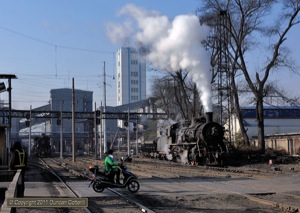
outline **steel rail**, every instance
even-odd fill
[[[155,211],[145,206],[137,201],[133,200],[135,199],[130,198],[128,194],[125,194],[125,195],[114,190],[110,188],[105,188],[108,190],[122,198],[124,200],[128,202],[132,205],[138,208],[143,212],[152,213],[156,213]],[[65,167],[60,164],[56,161],[50,158],[48,159],[52,160],[55,163],[62,167],[66,169],[71,173],[75,173],[79,176],[83,177],[90,180],[90,177],[75,170],[69,167]]]
[[[141,209],[142,212],[152,213],[156,213],[155,211],[149,208],[134,200],[128,197],[128,195],[124,195],[110,188],[107,188],[108,190],[117,195],[121,197],[129,202],[133,205],[139,207],[137,208]]]
[[[49,172],[57,178],[58,178],[58,180],[64,184],[64,185],[75,197],[80,198],[80,197],[66,182],[62,180],[60,176],[56,174],[56,173],[43,159],[39,158],[40,162],[42,162],[42,164],[46,167]],[[84,207],[86,208],[82,208],[84,209],[86,213],[93,213],[87,208],[89,207]]]

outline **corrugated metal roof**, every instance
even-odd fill
[[[267,119],[300,119],[300,106],[281,106],[279,107],[268,106],[264,107],[264,118]],[[243,116],[244,119],[251,118],[256,118],[256,108],[254,107],[244,107],[241,109]]]

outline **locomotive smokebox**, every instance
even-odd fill
[[[206,112],[206,122],[212,122],[213,120],[213,112]]]

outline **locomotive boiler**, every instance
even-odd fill
[[[209,112],[211,113],[206,113],[206,115],[198,118],[194,118],[188,125],[177,123],[171,125],[167,128],[165,136],[161,136],[157,141],[157,151],[162,153],[162,147],[167,147],[168,151],[163,153],[168,153],[168,159],[174,161],[196,165],[212,165],[223,166],[226,161],[226,156],[228,151],[227,147],[227,143],[224,139],[224,134],[225,132],[223,126],[216,122],[212,121],[213,113]]]
[[[34,138],[34,145],[32,149],[32,153],[35,157],[39,157],[43,158],[46,157],[50,157],[51,155],[51,149],[50,140],[49,136],[43,134],[40,136],[38,136]]]

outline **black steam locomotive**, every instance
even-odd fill
[[[42,136],[38,136],[34,138],[34,145],[32,149],[32,154],[36,157],[42,157],[40,158],[50,157],[51,155],[51,151],[50,138],[44,134],[40,135]]]
[[[206,115],[199,118],[194,118],[189,124],[185,125],[180,123],[176,123],[167,127],[165,134],[163,132],[160,137],[151,144],[147,143],[142,147],[142,152],[147,153],[151,152],[151,157],[166,158],[174,161],[196,165],[212,165],[223,166],[226,162],[228,151],[228,143],[224,139],[225,130],[223,126],[216,122],[212,121],[212,113],[207,113]],[[155,146],[156,148],[156,152],[154,152]]]

